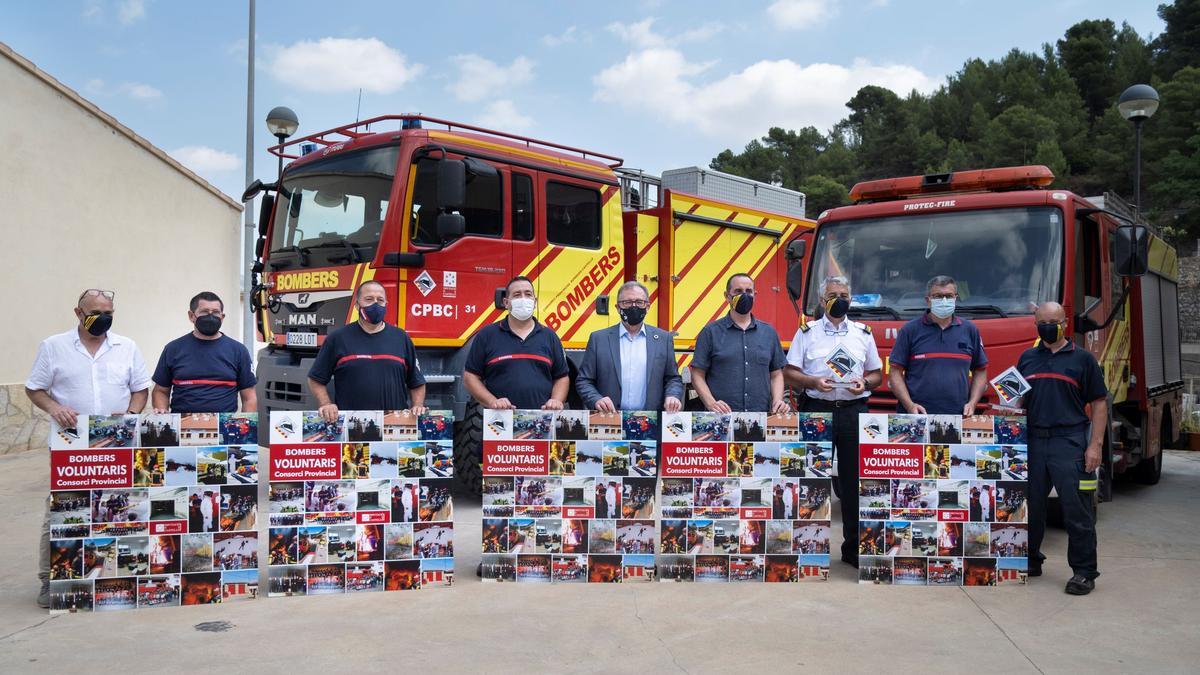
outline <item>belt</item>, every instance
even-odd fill
[[[833,409],[837,409],[863,405],[867,405],[868,397],[863,397],[847,400],[829,400],[816,398],[809,396],[807,400],[818,407],[823,407]]]
[[[1028,432],[1033,436],[1039,438],[1044,438],[1068,436],[1076,433],[1085,432],[1088,428],[1088,423],[1085,422],[1073,425],[1049,427],[1031,427]]]

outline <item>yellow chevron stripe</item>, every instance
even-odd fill
[[[475,320],[460,335],[455,342],[460,344],[471,336],[480,328],[487,318],[491,311],[491,306],[489,305],[487,310],[481,311]],[[553,246],[548,245],[541,250],[517,276],[528,276],[536,280],[536,276],[534,272],[541,260],[553,250]]]

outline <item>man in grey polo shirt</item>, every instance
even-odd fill
[[[718,413],[741,412],[787,412],[790,408],[783,399],[784,383],[782,370],[786,361],[777,332],[771,325],[753,318],[754,281],[747,273],[737,273],[727,280],[725,297],[731,308],[727,315],[705,326],[698,335],[690,368],[692,383],[705,409]]]

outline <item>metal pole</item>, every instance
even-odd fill
[[[241,265],[243,302],[242,307],[242,341],[253,357],[256,334],[251,306],[253,275],[251,271],[256,230],[254,219],[254,201],[245,205],[244,218],[243,256]],[[246,184],[249,185],[254,179],[254,86],[255,64],[255,0],[249,0],[248,33],[247,99],[246,118],[246,147],[245,154]]]
[[[1141,162],[1140,158],[1141,150],[1141,136],[1142,120],[1138,119],[1134,121],[1135,131],[1135,151],[1134,196],[1135,224],[1140,214],[1140,168]]]

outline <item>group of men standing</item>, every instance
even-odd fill
[[[867,412],[870,393],[883,384],[883,366],[870,326],[848,319],[852,301],[850,280],[838,275],[820,281],[818,319],[802,322],[785,355],[776,329],[754,316],[755,283],[747,273],[729,276],[723,293],[729,312],[704,327],[697,336],[690,371],[696,406],[712,412],[790,412],[785,385],[801,391],[797,410],[831,413],[843,525],[842,561],[858,565],[858,415]],[[253,375],[246,347],[220,333],[224,305],[214,293],[199,293],[189,304],[190,333],[168,344],[151,379],[134,342],[111,332],[114,293],[91,288],[81,295],[74,311],[79,325],[42,343],[25,389],[30,399],[61,425],[73,427],[76,415],[141,413],[152,381],[155,412],[227,412],[256,410]],[[1074,573],[1065,590],[1076,595],[1091,592],[1096,575],[1096,540],[1091,505],[1106,417],[1104,377],[1094,357],[1065,337],[1065,313],[1059,304],[1047,301],[1034,314],[1040,341],[1021,356],[1018,368],[1033,386],[1023,402],[1028,410],[1030,483],[1030,576],[1040,576],[1047,499],[1051,485],[1058,490],[1070,539],[1068,558]],[[332,423],[340,410],[425,410],[425,385],[413,341],[404,330],[385,322],[387,295],[384,285],[369,280],[354,290],[356,321],[328,334],[307,377],[321,416]],[[927,283],[925,313],[902,326],[890,355],[889,385],[901,413],[975,415],[987,385],[987,357],[976,325],[956,315],[957,283],[940,275]],[[481,329],[471,341],[462,375],[466,390],[483,408],[562,410],[570,392],[569,366],[559,337],[536,319],[537,298],[533,281],[520,275],[506,284],[504,318]],[[616,304],[620,323],[591,333],[576,377],[576,390],[585,407],[592,410],[682,410],[687,402],[670,332],[645,324],[651,299],[646,286],[632,280],[619,287]],[[48,514],[43,528],[42,603],[48,593]],[[829,360],[836,350],[844,351],[850,368],[835,374]]]

